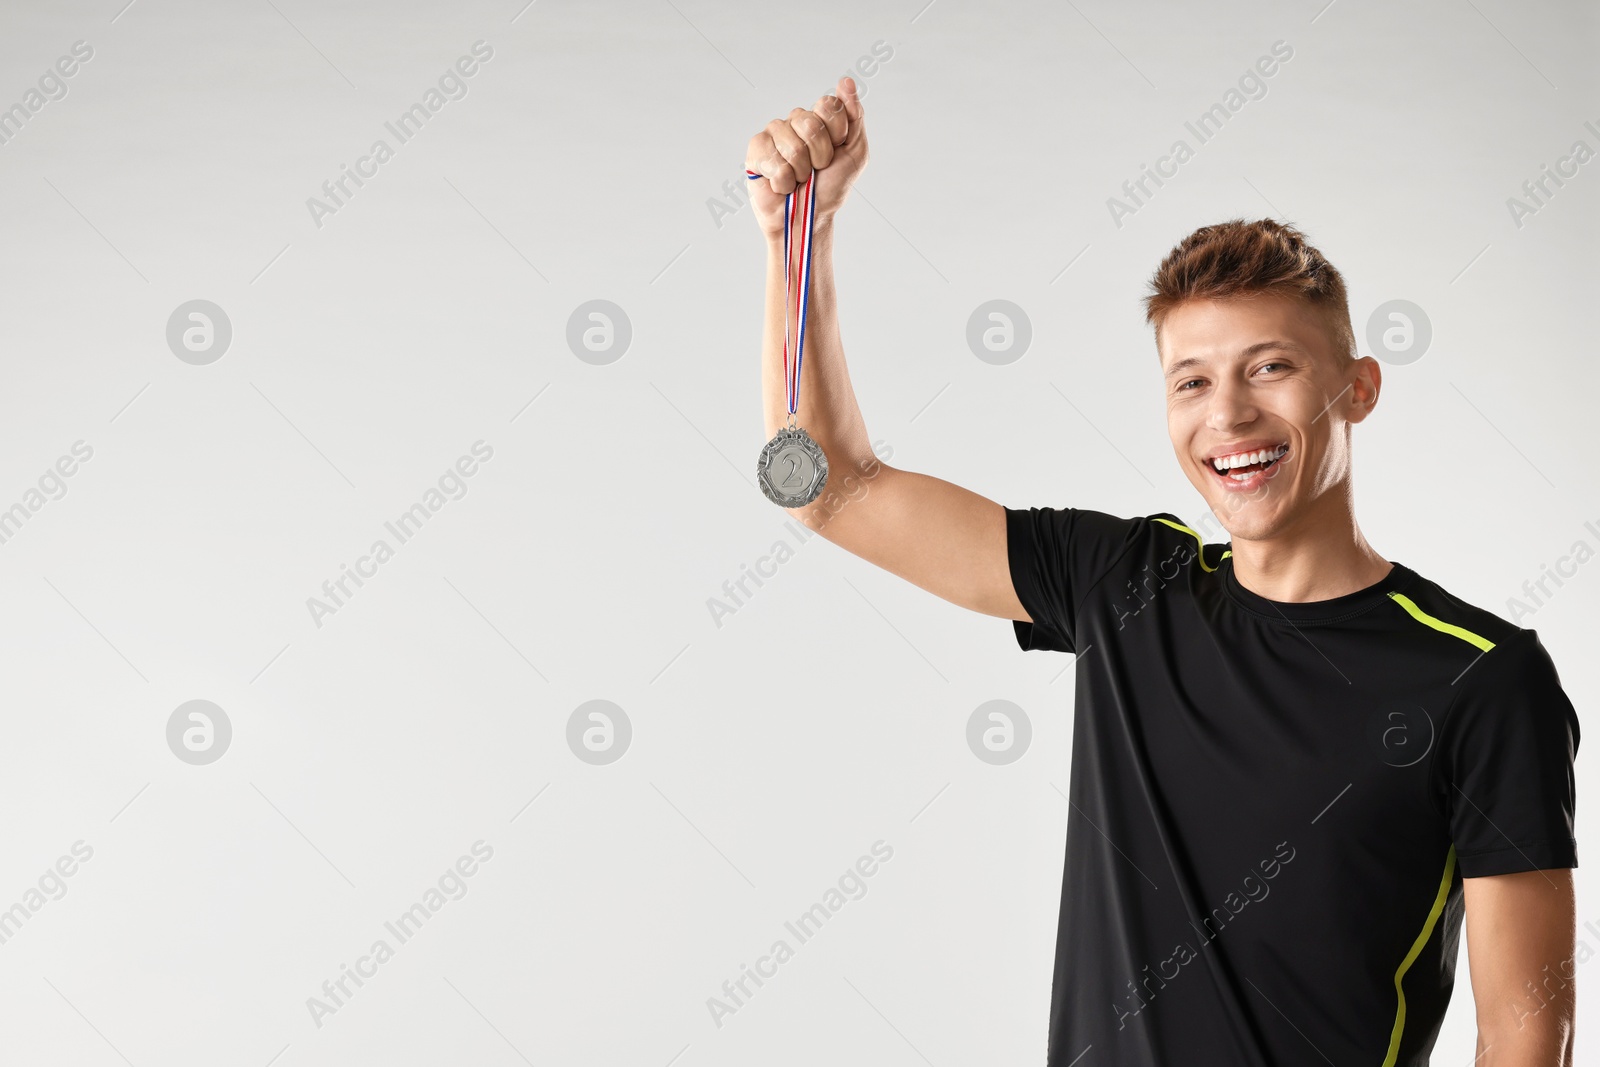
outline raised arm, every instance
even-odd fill
[[[945,480],[884,465],[874,454],[849,377],[839,330],[833,264],[836,214],[868,159],[864,112],[852,78],[842,77],[836,95],[823,95],[812,109],[794,108],[786,118],[773,120],[749,141],[745,166],[763,177],[749,182],[751,202],[767,246],[767,261],[761,385],[766,436],[770,438],[788,419],[783,360],[785,315],[784,198],[815,171],[815,215],[809,298],[796,421],[825,451],[830,471],[823,492],[811,505],[786,510],[830,541],[952,603],[991,616],[1032,621],[1016,597],[1008,567],[1005,515],[1000,504]]]

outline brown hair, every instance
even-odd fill
[[[1313,306],[1328,324],[1335,355],[1344,366],[1356,358],[1356,346],[1349,318],[1346,287],[1339,271],[1296,228],[1267,219],[1252,221],[1237,219],[1200,227],[1172,248],[1150,280],[1150,292],[1144,299],[1146,322],[1154,324],[1159,347],[1161,326],[1168,313],[1183,302],[1194,299],[1226,299],[1258,293],[1272,293],[1294,296]]]

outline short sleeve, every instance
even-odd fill
[[[1149,525],[1148,517],[1125,518],[1087,509],[1039,507],[1006,509],[1008,562],[1016,596],[1033,621],[1012,620],[1017,643],[1024,650],[1077,651],[1077,609],[1090,589],[1106,575],[1135,542],[1140,530]]]
[[[1555,666],[1533,630],[1524,629],[1487,651],[1457,682],[1465,687],[1447,712],[1440,734],[1439,782],[1462,877],[1477,877],[1541,869],[1576,867],[1574,763],[1581,733],[1575,709],[1563,690]]]

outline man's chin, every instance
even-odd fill
[[[1208,497],[1208,502],[1214,515],[1225,530],[1236,540],[1254,540],[1267,538],[1278,524],[1277,511],[1265,493],[1257,495],[1222,493]]]

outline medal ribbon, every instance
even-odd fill
[[[811,268],[812,233],[814,228],[814,183],[816,175],[815,170],[805,182],[787,195],[784,232],[785,279],[785,317],[783,354],[787,405],[791,426],[797,411]],[[802,214],[806,223],[799,247],[799,261],[797,266],[792,251],[794,223]],[[792,307],[797,327],[792,363],[789,341]],[[747,180],[754,180],[764,176],[746,169]]]

